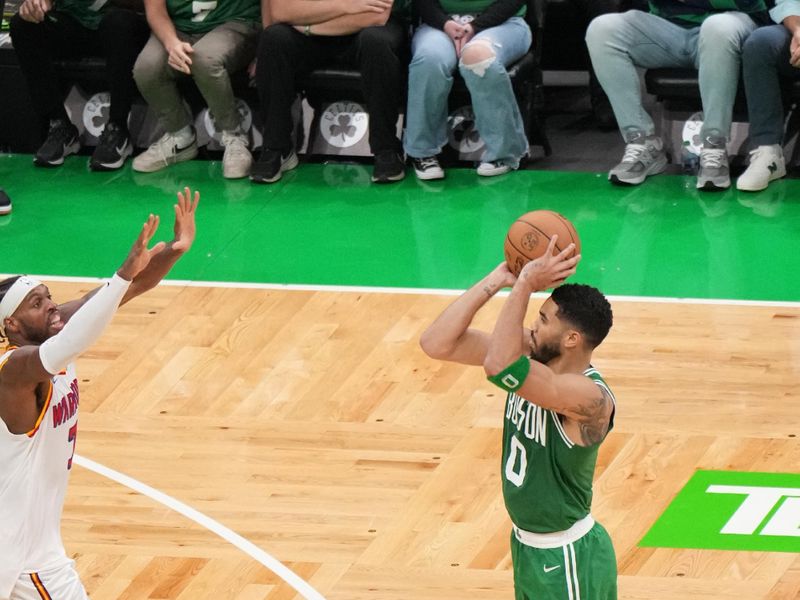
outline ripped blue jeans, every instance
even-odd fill
[[[457,56],[453,42],[447,34],[424,24],[417,29],[412,40],[412,57],[409,68],[409,78],[404,149],[409,156],[419,158],[437,155],[447,142],[448,97],[453,83],[453,74],[457,67],[470,92],[477,128],[486,146],[482,160],[486,162],[498,161],[516,168],[520,160],[528,152],[528,144],[520,112],[506,68],[524,55],[531,45],[532,34],[523,17],[513,17],[502,24],[479,32],[464,48],[477,44],[489,45],[495,57],[466,66]]]

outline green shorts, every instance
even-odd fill
[[[535,548],[519,542],[512,529],[511,546],[516,600],[617,600],[617,566],[612,542],[606,530],[599,523],[595,523],[591,530],[575,542],[554,548]]]

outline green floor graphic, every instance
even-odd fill
[[[800,475],[792,474],[698,470],[640,542],[640,546],[651,547],[687,548],[800,553]]]
[[[153,174],[134,173],[129,167],[114,173],[88,173],[85,157],[70,157],[60,169],[34,169],[29,155],[0,155],[0,182],[15,202],[12,215],[0,218],[0,272],[105,277],[114,271],[148,212],[162,215],[162,239],[170,236],[172,205],[176,191],[187,184],[202,191],[196,247],[173,271],[171,278],[216,281],[449,288],[465,288],[502,260],[503,235],[518,214],[544,207],[563,213],[575,223],[583,242],[583,260],[574,280],[596,285],[608,294],[800,301],[800,180],[781,180],[758,194],[697,192],[692,177],[659,175],[636,187],[612,187],[602,174],[526,170],[495,178],[479,178],[472,169],[450,169],[444,182],[420,183],[412,174],[399,184],[379,186],[369,183],[370,167],[351,164],[304,164],[273,186],[255,186],[247,180],[224,181],[219,162],[193,161]]]

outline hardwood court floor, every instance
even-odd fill
[[[78,453],[154,487],[231,528],[291,568],[329,600],[496,600],[513,598],[508,523],[500,491],[500,442],[503,396],[484,381],[481,371],[429,360],[418,347],[419,333],[452,298],[439,296],[163,286],[123,308],[104,338],[78,361],[82,390]],[[637,548],[639,540],[697,468],[792,472],[800,462],[797,376],[800,372],[800,308],[618,302],[614,303],[615,327],[595,358],[619,399],[616,427],[600,451],[593,511],[614,539],[620,570],[621,600],[703,599],[788,600],[800,597],[799,554]],[[214,534],[152,500],[77,465],[74,469],[64,515],[63,537],[92,599],[291,599],[296,593],[261,564]],[[65,300],[91,288],[90,284],[52,283],[53,297]],[[489,328],[503,300],[495,299],[478,320]]]

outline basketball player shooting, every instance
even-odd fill
[[[105,284],[76,300],[56,306],[45,285],[31,277],[19,276],[0,281],[0,333],[10,346],[0,357],[0,600],[22,600],[46,599],[81,600],[88,598],[72,562],[65,553],[60,534],[60,521],[68,478],[76,445],[79,393],[74,361],[100,337],[119,306],[157,285],[181,256],[191,248],[195,237],[195,216],[200,194],[185,188],[175,206],[174,239],[168,243],[160,242],[148,249],[159,223],[158,216],[149,215],[123,264]]]
[[[599,373],[591,365],[592,350],[605,339],[612,323],[611,307],[604,296],[593,287],[577,284],[559,285],[574,272],[580,256],[574,255],[574,244],[554,255],[555,235],[543,256],[526,264],[516,278],[505,261],[446,308],[421,336],[421,347],[432,358],[483,367],[490,382],[508,392],[505,406],[501,474],[505,505],[512,521],[511,546],[516,600],[544,598],[555,600],[612,600],[617,598],[616,559],[608,532],[591,516],[592,485],[598,449],[613,425],[615,399]],[[512,287],[491,334],[470,327],[479,309],[503,287]],[[543,304],[531,329],[523,327],[531,293],[556,287]]]

